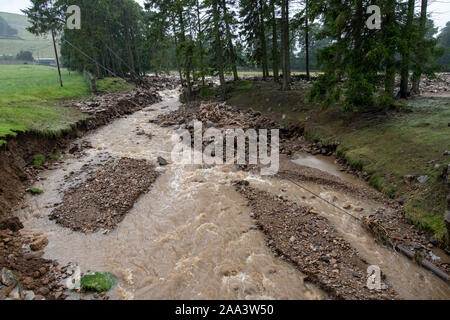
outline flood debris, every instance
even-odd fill
[[[292,263],[303,273],[307,275],[306,281],[310,281],[316,284],[333,298],[350,300],[357,299],[368,300],[373,299],[382,300],[399,299],[398,295],[390,285],[387,279],[383,279],[382,290],[368,290],[366,273],[369,266],[367,262],[361,258],[358,252],[339,234],[328,220],[309,208],[300,206],[296,203],[263,191],[251,187],[248,181],[239,181],[235,183],[237,191],[246,198],[259,227],[263,230],[269,247],[276,253]]]
[[[126,214],[133,206],[140,195],[149,191],[159,174],[154,170],[154,166],[146,161],[127,158],[113,159],[101,165],[86,165],[78,173],[74,173],[74,177],[85,177],[82,181],[65,191],[62,203],[52,211],[50,218],[59,224],[72,230],[87,233],[92,233],[101,229],[112,230],[123,220]]]
[[[60,284],[60,279],[64,275],[64,271],[58,263],[42,258],[44,251],[29,251],[30,244],[42,237],[42,235],[30,233],[10,231],[9,229],[0,231],[0,268],[1,272],[0,283],[0,300],[8,299],[21,300],[46,300],[63,299],[65,287]]]
[[[362,218],[361,226],[368,231],[380,243],[388,246],[395,250],[401,250],[398,248],[406,248],[403,253],[409,250],[411,254],[404,254],[410,257],[412,255],[415,261],[420,265],[422,260],[428,260],[436,254],[432,250],[436,247],[432,242],[436,241],[428,237],[425,232],[418,231],[408,224],[403,211],[391,212],[382,209],[378,209],[375,213]],[[450,264],[440,259],[431,259],[431,264],[445,273],[450,274]],[[427,269],[432,269],[427,266]]]

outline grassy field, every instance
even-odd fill
[[[54,56],[53,45],[50,37],[37,37],[27,31],[26,28],[29,24],[26,16],[22,15],[0,12],[0,16],[4,18],[10,26],[18,31],[18,36],[24,40],[12,40],[0,39],[0,54],[11,54],[15,55],[21,51],[28,51],[33,50],[33,55],[36,59],[39,55],[40,58],[53,58]]]
[[[96,81],[98,91],[101,93],[116,93],[125,92],[132,89],[133,87],[134,86],[128,83],[124,80],[119,78],[104,78]]]
[[[57,136],[66,130],[70,130],[73,124],[86,116],[74,108],[67,108],[60,105],[61,99],[83,98],[89,96],[89,86],[81,75],[77,73],[70,73],[66,70],[62,69],[64,88],[59,87],[57,69],[51,67],[37,66],[0,66],[0,145],[5,143],[5,136],[15,136],[17,132],[31,131],[44,136]]]
[[[408,219],[425,230],[432,230],[438,240],[444,241],[446,230],[444,222],[446,189],[444,182],[439,178],[445,165],[450,164],[450,157],[444,156],[444,152],[450,149],[450,128],[448,124],[450,117],[450,98],[418,98],[408,102],[411,112],[403,112],[388,116],[370,113],[354,115],[345,114],[332,110],[323,111],[306,99],[307,89],[285,92],[270,84],[241,81],[230,94],[229,104],[244,108],[249,108],[278,115],[282,125],[292,120],[303,121],[309,141],[339,142],[338,154],[348,159],[353,167],[368,172],[371,176],[370,185],[387,195],[404,201]],[[410,185],[404,181],[404,175],[430,176],[428,183],[421,185],[417,183]],[[280,116],[285,114],[285,120]]]

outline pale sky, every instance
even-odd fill
[[[429,6],[428,11],[431,13],[436,25],[440,28],[443,28],[450,19],[450,0],[429,0]],[[17,13],[21,14],[21,9],[24,9],[30,5],[30,0],[0,0],[0,11],[4,12]],[[417,10],[420,10],[420,2],[416,1]],[[144,2],[144,0],[135,0],[142,5]]]

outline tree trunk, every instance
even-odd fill
[[[181,65],[180,67],[179,57],[176,55],[175,59],[176,61],[178,71],[180,80],[182,87],[184,87],[184,80],[182,74]],[[178,47],[178,43],[176,35],[175,23],[175,19],[172,19],[172,25],[174,36],[174,41],[176,49]]]
[[[413,79],[412,92],[416,94],[420,94],[420,81],[422,74],[423,67],[422,66],[423,63],[426,63],[426,54],[425,49],[426,51],[424,40],[425,42],[426,28],[427,13],[428,1],[426,0],[422,0],[421,5],[420,28],[419,33],[420,31],[420,36],[419,45],[417,49],[417,61],[416,61],[413,75]]]
[[[389,4],[386,8],[387,12],[383,23],[384,33],[384,42],[387,47],[387,54],[385,62],[385,77],[384,81],[385,93],[388,98],[393,98],[394,95],[396,70],[395,65],[395,58],[396,48],[393,37],[394,37],[393,26],[395,19],[395,2],[388,2]]]
[[[305,40],[306,60],[306,77],[309,82],[310,80],[310,53],[309,34],[309,15],[308,17],[309,11],[309,4],[307,0],[305,3]]]
[[[282,90],[285,91],[289,90],[290,80],[290,60],[289,27],[289,0],[282,0],[281,10],[282,18],[282,40],[283,72],[283,81]]]
[[[224,75],[223,58],[222,46],[222,42],[220,34],[220,25],[219,27],[220,18],[218,6],[218,0],[212,0],[214,27],[215,40],[217,65],[219,75],[221,90],[221,96],[225,101],[226,95],[226,84]]]
[[[272,21],[272,30],[273,34],[272,39],[273,42],[272,47],[273,72],[274,77],[274,81],[277,82],[279,81],[279,56],[278,49],[277,28],[276,16],[275,5],[275,0],[271,0]]]
[[[192,54],[192,50],[191,45],[187,43],[186,38],[185,25],[183,12],[183,8],[184,7],[180,6],[178,12],[179,21],[180,29],[180,37],[182,53],[184,54],[185,62],[184,66],[186,79],[187,93],[187,100],[190,100],[192,96],[191,71]]]
[[[264,9],[264,2],[263,0],[259,0],[259,5],[260,27],[260,31],[261,53],[261,60],[263,72],[263,79],[266,79],[267,76],[269,76],[268,71],[268,64],[267,47],[265,33]]]
[[[226,0],[222,0],[221,5],[222,3],[222,8],[224,13],[224,17],[226,29],[226,33],[227,39],[228,49],[230,53],[231,62],[233,73],[234,81],[238,81],[239,79],[237,68],[236,60],[236,55],[234,47],[232,40],[232,36],[230,27],[229,23],[229,19],[226,5]]]
[[[411,34],[414,15],[414,10],[415,0],[408,0],[408,7],[407,20],[403,35],[407,45],[402,48],[401,76],[400,93],[400,97],[404,99],[408,97],[409,70],[410,60],[410,50],[409,46],[411,45]]]
[[[200,7],[199,1],[200,0],[196,0],[197,17],[198,33],[198,38],[200,53],[200,69],[202,80],[202,85],[205,86],[205,77],[204,58],[203,45],[201,37],[202,30],[201,29]]]
[[[59,59],[56,45],[55,34],[53,29],[52,31],[52,37],[53,41],[54,49],[57,65],[59,78],[60,86],[63,87],[63,83],[61,73]]]

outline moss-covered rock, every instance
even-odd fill
[[[25,191],[33,195],[40,195],[44,193],[44,191],[38,188],[30,188]]]
[[[115,280],[110,272],[96,272],[95,274],[91,274],[83,276],[81,280],[81,289],[84,291],[105,292],[110,290],[115,284]]]

